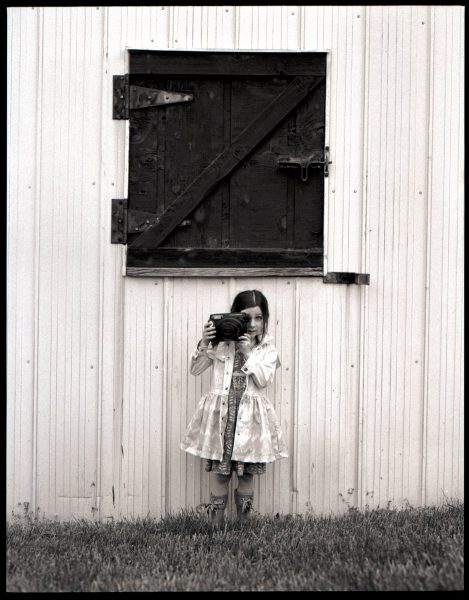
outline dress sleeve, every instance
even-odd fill
[[[276,348],[272,345],[267,347],[266,352],[253,353],[249,356],[241,370],[247,375],[251,375],[256,385],[261,388],[268,386],[273,380],[276,369],[280,366],[280,362]]]
[[[198,347],[191,356],[190,371],[192,375],[198,375],[200,374],[213,364],[214,350],[213,348],[209,347],[206,349]]]

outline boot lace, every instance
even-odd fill
[[[247,513],[251,511],[253,506],[252,504],[252,500],[249,498],[243,498],[245,497],[241,498],[241,512],[243,513]]]
[[[219,509],[223,508],[223,502],[218,501],[218,503],[215,499],[215,501],[211,501],[207,503],[203,503],[198,505],[196,508],[196,512],[199,514],[205,514],[210,515],[215,512]]]

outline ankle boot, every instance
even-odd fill
[[[254,492],[246,493],[241,493],[236,489],[234,494],[235,496],[235,501],[237,512],[238,519],[242,521],[248,520],[252,514],[253,506]]]
[[[217,496],[212,493],[210,495],[210,502],[206,506],[207,513],[209,517],[212,527],[219,529],[223,528],[224,524],[224,514],[228,497],[228,494],[221,496]]]

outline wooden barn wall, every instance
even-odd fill
[[[281,352],[282,366],[270,391],[289,445],[290,457],[274,464],[255,484],[260,512],[336,513],[355,507],[435,503],[463,496],[463,167],[464,15],[462,7],[397,6],[391,7],[241,6],[115,7],[25,7],[8,9],[8,266],[7,513],[31,511],[60,520],[76,516],[104,519],[163,513],[199,503],[208,496],[208,477],[199,460],[179,451],[179,440],[200,396],[209,384],[209,373],[195,379],[188,371],[188,359],[210,310],[226,310],[237,291],[254,287],[262,289],[271,303],[271,331]],[[371,286],[325,285],[320,278],[131,278],[122,276],[122,247],[110,244],[111,198],[126,198],[126,122],[112,120],[112,75],[127,72],[127,48],[173,49],[329,50],[326,137],[333,161],[325,189],[325,263],[328,270],[370,273]]]

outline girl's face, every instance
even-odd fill
[[[250,317],[250,321],[248,322],[247,329],[248,333],[252,339],[256,336],[262,337],[264,330],[264,320],[261,308],[257,306],[249,308],[240,311],[246,314]]]

